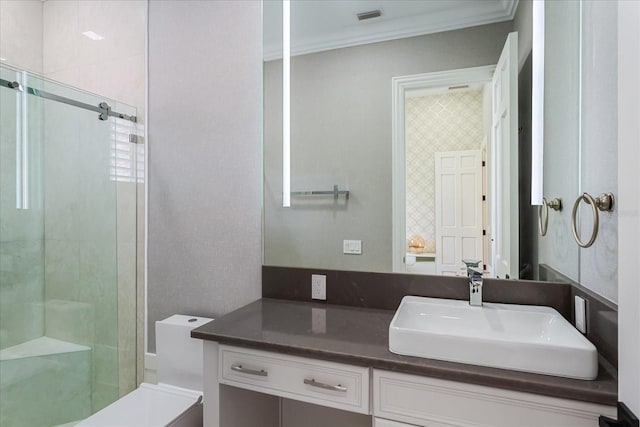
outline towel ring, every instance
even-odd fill
[[[574,239],[580,247],[585,248],[592,246],[596,239],[598,233],[599,223],[599,215],[598,210],[612,212],[614,204],[614,197],[612,193],[604,193],[594,199],[594,198],[586,192],[577,198],[574,204],[572,212],[572,228]],[[577,213],[579,205],[582,200],[591,205],[594,222],[590,239],[585,243],[583,242],[578,234],[577,227]]]
[[[549,208],[558,211],[562,210],[562,204],[561,199],[555,198],[549,202],[547,202],[546,198],[543,198],[543,205],[539,206],[538,213],[538,219],[539,231],[541,236],[545,236],[547,232],[548,228],[548,212]],[[544,220],[542,219],[544,215]]]

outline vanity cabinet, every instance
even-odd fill
[[[261,351],[224,346],[219,347],[219,383],[319,405],[364,414],[370,414],[370,372],[369,368]]]
[[[594,427],[598,425],[598,416],[604,414],[615,414],[615,408],[608,406],[566,399],[555,398],[529,393],[505,390],[496,388],[374,369],[372,393],[373,401],[373,415],[382,419],[399,421],[407,424],[391,424],[376,419],[375,427],[393,427],[411,425],[434,427],[469,426],[518,427]]]
[[[615,416],[615,408],[609,406],[432,378],[279,353],[205,342],[205,426],[220,427],[219,417],[221,385],[253,391],[257,399],[275,396],[329,408],[360,414],[366,423],[375,427],[473,427],[485,426],[498,427],[597,427],[599,415]],[[231,408],[225,405],[224,411],[240,411],[248,406],[246,400]],[[331,421],[335,427],[353,425],[340,421]],[[281,420],[272,425],[289,425]]]

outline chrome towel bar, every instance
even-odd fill
[[[334,185],[332,190],[319,190],[299,191],[291,192],[291,196],[305,196],[328,195],[333,195],[335,200],[341,195],[344,195],[346,199],[349,199],[350,191],[348,190],[339,190],[338,185]]]

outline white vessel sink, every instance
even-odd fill
[[[390,325],[389,332],[389,348],[392,353],[470,364],[579,379],[592,380],[597,376],[598,365],[596,347],[590,342],[555,310],[549,307],[486,303],[481,307],[470,306],[467,301],[405,296],[402,301]]]

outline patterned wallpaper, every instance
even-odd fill
[[[450,93],[407,98],[405,102],[406,168],[406,229],[407,239],[416,234],[421,235],[426,241],[426,252],[435,252],[435,171],[434,158],[436,152],[480,149],[484,135],[483,120],[483,99],[481,90]]]

